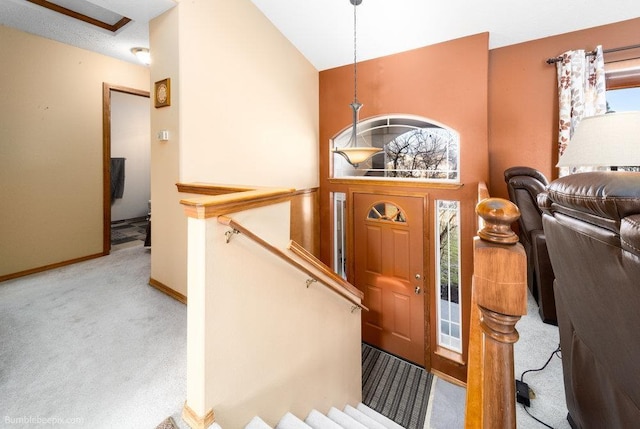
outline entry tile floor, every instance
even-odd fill
[[[111,223],[111,251],[144,244],[147,234],[147,226],[149,222],[148,217],[137,218],[115,221]]]

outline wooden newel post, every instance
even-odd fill
[[[520,215],[518,208],[509,201],[497,198],[488,198],[478,203],[476,210],[484,225],[474,240],[474,270],[472,288],[466,421],[466,428],[516,428],[515,407],[515,383],[513,353],[513,344],[519,339],[515,325],[527,309],[526,256],[523,248],[518,242],[518,237],[511,229],[511,225]]]

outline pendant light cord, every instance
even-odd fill
[[[354,7],[354,12],[353,16],[354,24],[353,26],[354,30],[353,36],[354,44],[353,42],[354,48],[354,56],[353,54],[354,62],[354,102],[357,103],[357,15],[356,10],[358,2],[354,1],[353,3]]]

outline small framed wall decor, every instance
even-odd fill
[[[170,99],[171,101],[170,92],[170,78],[165,78],[165,79],[155,82],[154,93],[155,91],[154,101],[155,99],[155,107],[158,108],[163,107],[170,106]]]

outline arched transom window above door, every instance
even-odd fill
[[[406,217],[404,213],[401,208],[392,203],[388,202],[381,202],[373,205],[369,210],[367,218],[369,220],[384,221],[388,222],[403,223],[407,223]]]
[[[360,121],[357,128],[357,146],[374,147],[381,150],[367,160],[354,166],[336,152],[340,149],[354,144],[352,140],[352,126],[348,126],[331,140],[331,178],[348,178],[405,181],[417,181],[459,183],[459,162],[459,133],[452,129],[431,119],[410,115],[384,115]]]

